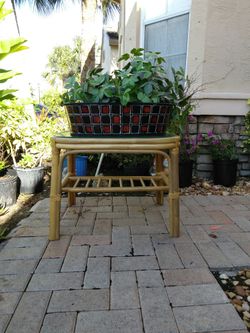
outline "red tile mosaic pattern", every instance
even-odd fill
[[[169,122],[170,110],[169,106],[165,104],[135,104],[127,106],[123,106],[119,104],[72,104],[66,106],[71,124],[71,128],[72,134],[81,136],[88,135],[158,135],[164,133]]]

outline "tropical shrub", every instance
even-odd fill
[[[0,61],[7,57],[8,56],[16,52],[18,52],[27,49],[27,46],[23,45],[26,41],[24,38],[18,37],[17,38],[13,38],[5,40],[0,40]],[[21,74],[10,70],[8,70],[0,68],[0,84],[4,83],[15,76]],[[5,100],[13,99],[14,97],[13,93],[17,90],[13,89],[5,89],[1,87],[0,90],[0,105],[1,107],[1,102]],[[6,16],[10,14],[13,10],[9,10],[4,7],[5,3],[4,1],[0,1],[0,22],[4,20]]]

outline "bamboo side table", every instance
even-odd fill
[[[178,136],[145,137],[98,137],[74,137],[70,135],[56,136],[51,139],[52,151],[52,171],[51,180],[49,240],[58,240],[60,237],[60,222],[61,192],[68,192],[68,205],[71,206],[75,204],[76,193],[83,192],[100,192],[156,192],[157,204],[163,204],[163,198],[164,192],[168,191],[169,203],[169,226],[170,236],[175,237],[179,237],[179,148],[180,140]],[[156,175],[148,176],[75,176],[75,155],[80,153],[116,153],[155,154],[156,160]],[[63,160],[67,157],[68,161],[68,172],[62,180],[62,170]],[[163,163],[164,159],[168,159],[168,168],[164,169]]]

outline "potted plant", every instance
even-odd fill
[[[0,160],[0,205],[6,206],[10,206],[16,203],[17,195],[17,178],[16,176],[7,174],[8,168],[8,163],[4,160]]]
[[[145,176],[149,175],[150,171],[151,166],[152,168],[153,162],[153,156],[148,154],[124,154],[120,155],[116,154],[116,159],[118,163],[118,168],[122,169],[123,170],[125,175],[132,176],[141,175]]]
[[[43,187],[44,166],[41,165],[41,154],[37,151],[30,149],[23,153],[18,163],[14,168],[16,171],[17,175],[20,180],[20,193],[28,193],[30,194],[42,191]]]
[[[168,86],[167,75],[163,65],[164,59],[156,52],[146,52],[144,55],[144,50],[140,48],[138,49],[132,49],[130,53],[124,54],[119,60],[119,62],[127,62],[122,68],[114,71],[111,75],[104,73],[101,68],[96,68],[91,71],[84,82],[80,83],[73,77],[67,80],[65,87],[67,90],[62,96],[63,102],[66,106],[71,124],[71,130],[74,135],[154,135],[163,134],[169,121]]]
[[[6,175],[8,166],[5,160],[0,160],[0,177],[2,177]]]
[[[180,151],[179,172],[179,185],[181,188],[190,186],[192,185],[193,165],[195,158],[201,143],[202,143],[203,139],[203,135],[199,133],[200,134],[192,136],[188,134],[187,134],[183,137],[182,137],[180,145]]]
[[[208,146],[209,151],[212,157],[213,163],[213,176],[214,184],[218,184],[229,187],[234,186],[236,182],[237,170],[237,165],[238,161],[236,152],[236,148],[234,140],[230,139],[224,139],[220,136],[216,135],[212,132],[208,132],[207,136]]]
[[[191,114],[194,108],[194,104],[192,97],[195,92],[191,90],[191,82],[185,74],[184,69],[180,68],[179,70],[172,69],[172,80],[168,80],[169,94],[168,96],[170,105],[170,111],[171,111],[169,132],[175,134],[179,135],[181,139],[180,142],[179,177],[179,187],[185,187],[190,186],[192,183],[193,166],[196,154],[202,139],[202,135],[200,134],[193,136],[189,135],[189,121],[193,120]]]
[[[15,97],[13,94],[16,90],[7,88],[2,86],[4,83],[15,76],[20,74],[12,70],[0,68],[0,144],[1,150],[0,173],[0,203],[5,206],[13,205],[16,201],[17,195],[17,177],[14,175],[10,175],[6,174],[7,169],[6,166],[5,158],[7,154],[5,150],[8,140],[6,140],[3,129],[6,125],[6,120],[8,113],[8,103]],[[27,41],[20,37],[15,38],[7,39],[0,39],[0,61],[14,53],[27,49],[27,47],[23,44]],[[4,21],[5,17],[12,13],[12,11],[5,8],[5,1],[0,1],[0,21]]]

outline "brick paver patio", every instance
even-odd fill
[[[247,333],[243,322],[221,289],[210,271],[221,269],[234,269],[246,266],[250,267],[250,196],[200,196],[181,196],[181,236],[177,238],[169,238],[166,225],[167,205],[156,207],[153,196],[134,197],[112,196],[77,198],[77,206],[66,209],[66,199],[63,203],[60,240],[51,242],[47,240],[48,230],[49,202],[46,198],[35,205],[30,216],[20,222],[16,228],[9,234],[9,239],[0,245],[0,332],[13,333],[190,333]]]

